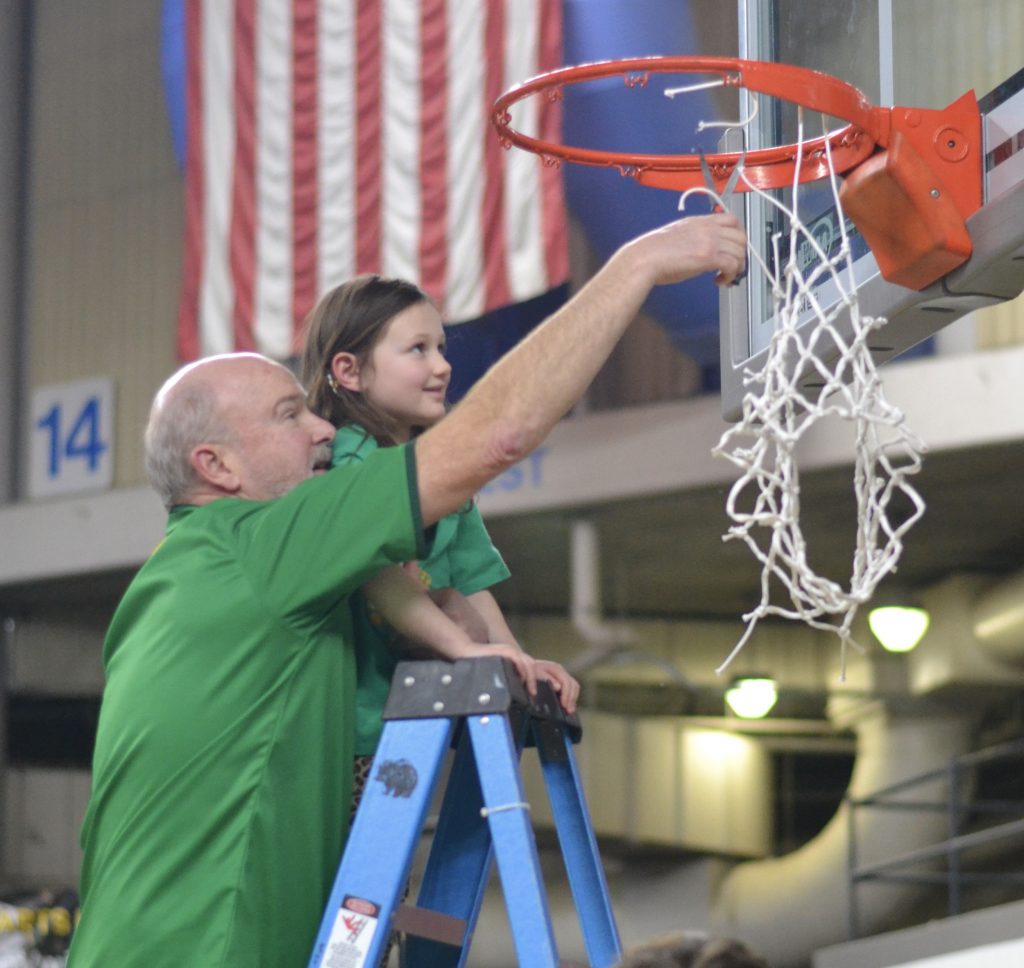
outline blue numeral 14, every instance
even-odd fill
[[[90,473],[97,469],[102,454],[107,451],[108,445],[100,438],[100,398],[93,396],[86,401],[66,437],[62,437],[62,409],[59,404],[55,405],[37,423],[38,428],[49,431],[49,457],[48,474],[50,478],[58,477],[63,459],[87,459]]]

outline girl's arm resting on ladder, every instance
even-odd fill
[[[537,663],[514,643],[481,644],[473,641],[465,631],[448,617],[432,600],[424,587],[400,566],[393,566],[382,571],[365,583],[362,590],[367,599],[393,629],[403,636],[423,645],[440,657],[453,661],[461,658],[500,655],[513,663],[531,695],[536,694]]]

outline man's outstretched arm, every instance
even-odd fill
[[[496,363],[449,415],[415,441],[421,511],[427,524],[454,510],[498,474],[529,454],[583,394],[654,286],[679,282],[712,270],[720,283],[729,283],[745,266],[746,239],[735,217],[725,212],[707,216],[686,218],[646,234],[622,246],[578,294]]]

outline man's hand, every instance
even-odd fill
[[[717,272],[715,283],[728,284],[745,269],[746,261],[746,237],[737,218],[731,213],[719,212],[705,216],[690,216],[665,225],[633,240],[620,250],[621,256],[637,260],[637,272],[647,273],[652,285],[673,284],[710,271]]]

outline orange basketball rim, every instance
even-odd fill
[[[716,186],[723,187],[738,164],[743,165],[736,191],[771,190],[828,177],[833,171],[844,178],[839,200],[873,252],[883,277],[892,282],[920,291],[966,261],[973,250],[965,220],[982,205],[982,154],[981,119],[974,91],[969,91],[943,110],[874,106],[858,88],[828,74],[790,65],[733,58],[679,56],[613,60],[567,67],[535,77],[505,92],[494,104],[491,117],[503,147],[515,146],[539,154],[546,164],[574,163],[615,168],[644,185],[680,192],[705,185],[699,154],[664,155],[605,151],[561,144],[527,136],[511,127],[511,105],[534,95],[561,100],[565,86],[620,75],[628,88],[646,88],[654,74],[697,74],[718,76],[711,86],[735,87],[788,101],[848,123],[842,128],[802,142],[743,152],[711,154],[704,156]]]

